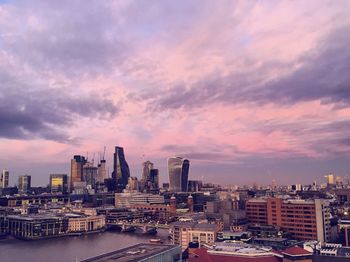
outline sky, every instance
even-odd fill
[[[324,182],[324,175],[331,172],[339,176],[350,176],[350,0],[276,1],[193,0],[83,1],[67,0],[32,1],[0,0],[0,169],[10,170],[10,184],[15,184],[18,175],[30,174],[34,185],[47,185],[50,173],[70,173],[70,160],[74,154],[89,155],[90,160],[106,147],[106,159],[111,173],[114,145],[123,146],[133,176],[140,177],[142,161],[151,160],[160,171],[160,181],[168,181],[167,157],[176,155],[188,158],[191,163],[189,178],[224,184],[271,184],[272,179],[281,184]]]

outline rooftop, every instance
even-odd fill
[[[299,256],[312,255],[312,253],[298,246],[296,246],[288,248],[281,253],[284,254],[291,256]]]
[[[142,243],[133,246],[107,253],[91,258],[81,261],[84,262],[137,262],[147,258],[151,256],[156,255],[171,249],[178,248],[178,246],[174,245],[156,244]]]

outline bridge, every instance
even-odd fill
[[[107,223],[107,227],[113,226],[117,226],[122,228],[122,230],[126,230],[133,227],[136,228],[140,228],[144,231],[142,232],[146,232],[151,229],[168,229],[170,228],[168,224],[146,223],[137,223],[129,222],[118,221],[114,222],[109,222]]]

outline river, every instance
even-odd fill
[[[27,241],[12,239],[0,240],[0,261],[3,262],[59,262],[75,262],[104,253],[109,252],[138,243],[147,242],[152,238],[159,238],[166,240],[169,232],[165,230],[159,230],[157,235],[155,236],[144,235],[136,233],[124,233],[112,231],[107,231],[103,233],[92,234],[90,235],[58,238],[32,241]]]

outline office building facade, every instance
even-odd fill
[[[18,181],[18,189],[19,193],[28,193],[29,189],[30,191],[31,185],[31,176],[27,175],[22,175],[24,176],[19,176]]]
[[[119,189],[123,189],[127,186],[128,180],[130,176],[130,172],[128,164],[125,158],[124,151],[125,150],[121,147],[116,146],[115,149],[114,157],[114,161],[112,177],[115,183]]]
[[[50,177],[50,189],[51,193],[61,193],[66,194],[68,191],[68,178],[67,174],[51,174]]]
[[[189,160],[179,157],[170,157],[172,158],[168,158],[168,167],[170,187],[170,191],[177,192],[187,192],[188,190],[188,180],[189,168],[190,164]]]
[[[0,188],[8,188],[9,186],[9,171],[7,170],[2,170],[1,174],[0,175]]]
[[[84,156],[79,155],[75,155],[71,161],[71,173],[70,190],[72,191],[74,187],[74,183],[76,182],[80,182],[84,181],[83,176],[83,167],[86,163],[87,161]]]

